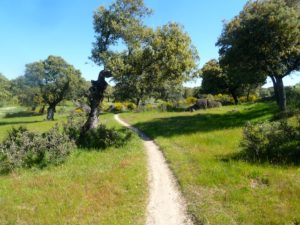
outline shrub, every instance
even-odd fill
[[[168,111],[176,111],[177,108],[175,103],[169,102],[161,102],[158,107],[159,107],[159,110],[163,112]]]
[[[299,110],[300,108],[300,88],[292,87],[294,88],[291,87],[287,88],[286,89],[286,93],[287,103],[289,108],[294,110],[297,109]]]
[[[197,102],[197,98],[193,97],[187,97],[189,98],[185,98],[187,99],[185,100],[188,105],[191,105],[196,103]]]
[[[239,101],[242,103],[251,102],[255,102],[257,100],[257,96],[255,95],[249,95],[247,99],[247,96],[243,96],[239,97]]]
[[[256,102],[257,100],[257,96],[255,95],[250,95],[248,99],[250,102]]]
[[[255,125],[248,123],[245,127],[243,132],[244,136],[240,146],[243,148],[243,153],[246,159],[253,161],[267,161],[273,163],[296,163],[296,164],[300,162],[300,121],[299,119],[297,126],[291,126],[285,121],[266,123],[262,123]]]
[[[215,100],[221,102],[223,106],[224,105],[229,105],[234,104],[234,101],[232,97],[226,94],[217,94],[219,95],[215,95],[214,98]]]
[[[66,135],[60,133],[57,125],[49,131],[45,133],[41,134],[37,134],[30,132],[25,128],[21,127],[17,128],[13,128],[9,133],[8,136],[0,146],[0,173],[6,173],[16,168],[22,168],[20,167],[30,168],[35,166],[41,168],[46,166],[50,164],[54,164],[56,165],[63,162],[74,146],[70,140]]]
[[[109,103],[105,101],[103,101],[99,106],[99,111],[107,112],[111,110],[113,106],[112,107],[112,103]]]
[[[208,100],[207,103],[207,107],[210,108],[215,108],[222,107],[222,103],[217,101],[212,100]]]
[[[49,164],[54,164],[56,165],[61,163],[65,161],[66,158],[74,148],[75,146],[73,141],[66,135],[61,132],[59,126],[56,124],[54,127],[47,132],[43,133],[41,136],[45,143],[44,149],[46,153],[45,158],[46,165]]]
[[[152,104],[153,103],[149,103],[145,105],[144,108],[146,111],[151,111],[157,109],[156,105]]]
[[[114,105],[114,111],[119,112],[121,112],[125,110],[125,106],[120,102],[115,102]]]
[[[63,126],[63,132],[72,140],[77,144],[78,140],[79,140],[81,128],[82,128],[86,120],[84,113],[71,113],[68,117],[67,119],[67,123],[64,123]]]
[[[131,102],[125,102],[124,105],[125,106],[127,110],[132,111],[136,109],[137,108],[136,104],[135,104]]]
[[[118,147],[122,146],[131,136],[131,132],[127,130],[123,130],[122,132],[112,128],[108,129],[105,125],[102,124],[96,128],[90,130],[78,139],[77,142],[78,146],[81,147],[89,149],[105,149],[105,148],[113,146]]]
[[[78,147],[86,148],[89,149],[93,148],[94,149],[104,149],[111,146],[115,146],[118,147],[122,145],[130,138],[131,134],[128,130],[116,131],[118,130],[108,128],[102,124],[96,128],[89,130],[86,134],[81,134],[81,129],[85,122],[85,117],[72,114],[68,117],[68,121],[64,125],[64,132],[69,138],[75,142]]]

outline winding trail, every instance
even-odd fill
[[[116,121],[137,133],[143,141],[145,146],[148,158],[148,174],[149,192],[149,196],[147,208],[147,216],[146,225],[193,225],[190,219],[186,213],[186,205],[181,193],[176,183],[176,181],[166,162],[164,157],[158,146],[148,137],[143,133],[122,120],[120,118],[117,113],[114,117]]]

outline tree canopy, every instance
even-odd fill
[[[96,64],[105,66],[105,62],[109,56],[108,54],[111,47],[115,45],[120,41],[123,41],[126,45],[131,46],[135,46],[141,43],[139,41],[142,36],[146,36],[145,27],[142,22],[142,18],[143,18],[151,14],[151,10],[145,6],[143,0],[117,0],[106,8],[104,6],[100,6],[94,14],[94,29],[96,33],[96,40],[93,44],[92,54],[91,58]]]
[[[0,91],[1,89],[0,94],[0,104],[4,103],[5,102],[11,97],[10,86],[10,82],[1,72],[0,75]]]
[[[68,64],[63,58],[56,56],[50,56],[45,60],[32,63],[26,65],[26,69],[24,77],[26,82],[29,86],[38,86],[39,88],[40,94],[44,102],[48,104],[48,112],[47,119],[52,120],[54,119],[55,106],[64,99],[69,98],[73,96],[78,92],[80,88],[84,86],[84,80],[82,79],[80,71],[75,69],[72,65]]]
[[[291,0],[287,5],[288,1],[280,0],[263,0],[259,1],[249,1],[239,15],[225,25],[222,34],[217,43],[220,48],[220,64],[227,68],[226,70],[231,74],[238,74],[242,77],[243,81],[251,84],[260,82],[268,76],[272,79],[276,96],[277,102],[281,109],[285,111],[286,103],[284,89],[282,78],[288,75],[292,72],[300,69],[300,15],[299,10]]]
[[[197,72],[197,65],[198,55],[196,50],[192,45],[190,37],[184,32],[182,27],[176,23],[169,23],[161,27],[154,29],[145,26],[142,19],[150,14],[151,10],[146,7],[142,0],[118,0],[107,8],[100,7],[94,16],[94,25],[96,34],[96,39],[92,53],[92,60],[96,63],[111,71],[116,84],[115,89],[115,96],[118,95],[117,99],[125,100],[134,100],[137,104],[143,99],[154,95],[159,90],[166,90],[166,87],[182,85],[182,82],[187,80]],[[112,50],[110,47],[120,42],[123,41],[123,51]]]

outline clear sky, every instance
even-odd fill
[[[0,72],[10,79],[14,78],[24,73],[25,64],[40,60],[46,59],[48,55],[56,55],[61,56],[69,63],[80,69],[83,75],[87,80],[96,79],[100,68],[88,59],[92,48],[92,43],[94,39],[93,23],[92,16],[94,11],[101,5],[107,5],[112,1],[106,0],[0,0]],[[222,26],[224,20],[229,20],[239,13],[246,1],[245,0],[150,0],[145,0],[146,5],[154,10],[154,14],[146,20],[146,24],[154,27],[162,25],[170,21],[177,22],[182,24],[191,37],[194,44],[198,50],[201,59],[200,66],[209,60],[218,57],[218,50],[215,46],[215,43],[222,30]],[[285,84],[289,85],[300,82],[300,76],[297,74],[285,79]],[[188,85],[199,85],[199,81]]]

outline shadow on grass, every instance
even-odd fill
[[[283,152],[281,152],[275,157],[272,155],[265,155],[257,157],[257,156],[247,154],[245,151],[241,150],[240,152],[234,153],[229,154],[224,156],[224,155],[217,156],[216,159],[225,163],[232,161],[241,161],[255,165],[260,165],[264,164],[266,165],[287,166],[299,166],[300,164],[300,149],[295,148],[291,148]]]
[[[38,116],[43,115],[43,114],[35,112],[25,111],[21,111],[19,112],[7,113],[5,116],[5,118],[10,118],[23,117],[27,117]]]
[[[244,126],[247,121],[257,121],[271,118],[276,109],[272,104],[265,104],[246,109],[241,112],[232,112],[230,111],[224,114],[214,114],[209,112],[204,114],[186,115],[155,119],[151,121],[147,122],[142,122],[134,124],[139,129],[144,132],[152,138],[155,138],[160,136],[165,137],[170,137],[178,135],[192,134],[198,132],[207,132],[217,130],[222,130],[231,128],[240,127]]]
[[[16,122],[9,121],[5,122],[1,121],[0,124],[0,126],[11,125],[27,124],[37,123],[39,122],[43,122],[41,121],[37,121],[37,120],[35,121],[14,121]]]

